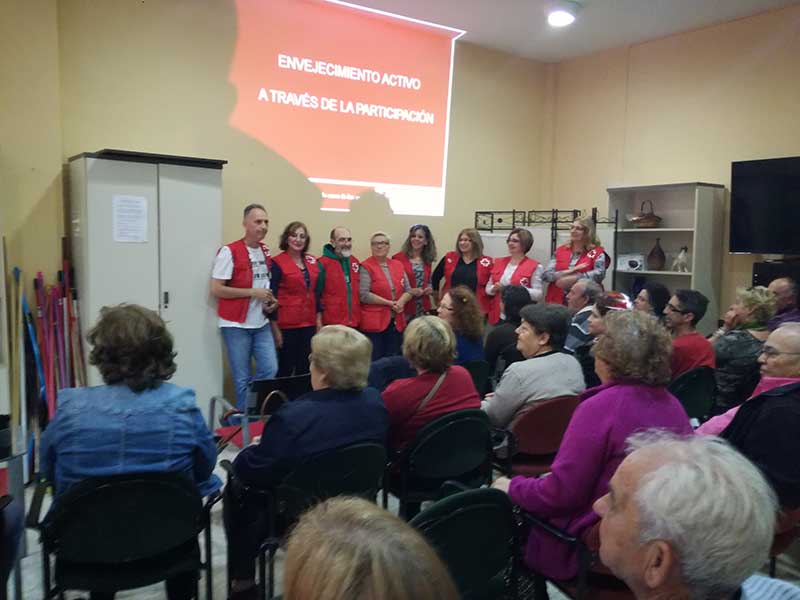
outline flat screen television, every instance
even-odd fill
[[[732,162],[731,180],[730,253],[784,254],[800,254],[800,157]]]

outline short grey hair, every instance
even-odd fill
[[[603,288],[595,281],[588,279],[580,279],[573,285],[583,285],[583,295],[587,300],[587,305],[594,305],[603,293]]]
[[[693,599],[728,597],[735,592],[743,581],[762,566],[768,557],[774,533],[777,502],[775,494],[758,468],[725,441],[714,436],[697,435],[684,437],[660,430],[652,430],[629,437],[628,452],[646,449],[657,457],[658,467],[641,478],[634,497],[639,514],[639,540],[642,545],[657,539],[668,542],[677,554],[683,580]]]
[[[322,327],[311,339],[311,349],[310,362],[324,373],[331,388],[339,390],[360,390],[367,387],[369,370],[371,365],[372,343],[363,333],[343,325],[330,325]]]
[[[256,203],[251,203],[246,206],[243,211],[243,218],[246,218],[251,211],[255,209],[259,209],[265,212],[267,212],[263,205]]]

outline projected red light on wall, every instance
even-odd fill
[[[370,10],[334,0],[237,0],[238,37],[229,79],[237,88],[238,100],[230,119],[231,125],[255,138],[290,162],[321,190],[321,209],[345,211],[367,189],[386,195],[395,214],[443,215],[450,94],[454,42],[464,31]]]

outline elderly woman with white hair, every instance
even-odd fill
[[[385,443],[388,425],[388,414],[378,391],[366,386],[372,348],[370,341],[360,332],[342,325],[330,325],[322,328],[311,340],[310,366],[312,391],[284,405],[268,419],[259,443],[242,450],[233,463],[235,477],[224,491],[224,515],[226,534],[228,539],[232,588],[231,598],[255,598],[254,561],[268,521],[263,504],[243,494],[239,483],[261,488],[271,488],[306,459],[325,451],[360,442]]]
[[[577,537],[582,535],[599,520],[592,508],[593,501],[608,493],[608,481],[624,458],[627,438],[635,432],[655,427],[686,435],[692,432],[687,416],[679,401],[665,389],[671,377],[670,364],[671,341],[667,332],[654,317],[638,311],[609,312],[605,318],[605,331],[595,344],[596,371],[602,384],[584,392],[564,435],[549,476],[542,478],[515,477],[511,480],[499,478],[494,487],[507,491],[512,501],[526,510]],[[529,567],[552,579],[569,579],[577,575],[578,561],[573,549],[542,531],[535,529],[528,536],[524,559]]]
[[[800,599],[800,590],[787,583],[753,574],[766,562],[773,539],[777,506],[775,495],[759,469],[728,444],[712,436],[677,437],[658,430],[637,434],[629,439],[629,454],[616,471],[609,484],[609,492],[595,502],[594,509],[601,518],[599,533],[601,560],[614,574],[624,580],[638,599],[665,598],[684,598],[696,600]]]

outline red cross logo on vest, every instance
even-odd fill
[[[357,263],[353,263],[352,266],[352,270],[354,273],[358,273],[359,271],[359,266],[361,266]]]
[[[526,277],[524,277],[520,279],[520,285],[524,287],[528,287],[530,283],[530,279]]]
[[[490,259],[486,257],[485,257],[480,260],[480,265],[484,267],[488,267],[490,264]]]

